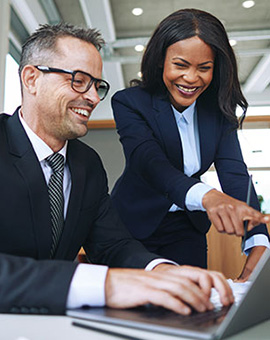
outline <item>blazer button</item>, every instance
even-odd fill
[[[35,307],[30,307],[29,312],[32,314],[39,314],[39,309]]]
[[[29,308],[24,306],[22,308],[21,306],[21,310],[20,308],[22,314],[29,314]]]
[[[49,312],[48,308],[44,307],[42,307],[39,309],[39,313],[42,314],[48,314]]]
[[[19,314],[20,313],[20,309],[18,307],[14,306],[10,309],[10,313]]]

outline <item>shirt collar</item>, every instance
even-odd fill
[[[196,101],[193,103],[182,112],[180,112],[173,107],[173,105],[171,105],[174,113],[177,120],[178,122],[181,117],[183,117],[188,124],[192,123],[193,119],[194,119],[194,115],[195,111]]]
[[[38,158],[39,162],[40,162],[46,159],[46,158],[54,153],[52,149],[37,135],[35,134],[27,124],[23,118],[21,114],[21,111],[19,111],[19,118],[31,143]],[[66,160],[66,156],[67,148],[68,141],[66,141],[64,146],[58,153],[64,156],[65,161]]]

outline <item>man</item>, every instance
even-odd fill
[[[103,43],[98,31],[78,28],[67,24],[44,25],[27,40],[23,47],[19,70],[22,92],[22,104],[12,116],[0,114],[0,185],[1,189],[0,230],[0,312],[63,314],[67,308],[79,307],[83,305],[98,306],[106,304],[111,307],[123,308],[149,303],[163,306],[182,314],[189,314],[193,308],[201,312],[212,308],[209,298],[211,287],[217,288],[220,293],[222,304],[227,305],[233,301],[232,293],[222,274],[189,267],[177,267],[149,252],[138,242],[134,240],[123,226],[112,207],[108,193],[106,175],[100,159],[94,150],[75,139],[87,133],[87,122],[93,110],[108,92],[109,86],[102,78],[102,60],[98,51]],[[82,245],[90,261],[100,265],[78,264],[72,262],[75,258]],[[106,265],[113,267],[128,267],[133,269],[109,269]],[[134,268],[144,268],[150,271]]]

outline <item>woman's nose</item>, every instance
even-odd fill
[[[197,81],[198,79],[198,75],[197,70],[196,70],[192,68],[188,68],[190,69],[186,70],[185,74],[183,76],[184,80],[188,81],[186,82],[190,82],[192,83]]]

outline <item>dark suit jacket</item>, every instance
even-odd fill
[[[78,140],[72,140],[68,142],[67,161],[71,173],[72,185],[64,230],[54,259],[63,260],[74,260],[81,246],[83,246],[91,262],[118,267],[133,267],[142,268],[157,256],[148,252],[140,243],[132,238],[127,230],[122,224],[115,210],[112,208],[107,186],[107,178],[99,156],[94,150]],[[13,116],[0,115],[0,186],[1,190],[0,199],[0,253],[32,258],[38,260],[44,260],[49,259],[52,239],[49,201],[46,182],[38,160],[30,142],[19,120],[18,109]],[[40,281],[40,289],[45,289],[47,279],[41,274]],[[48,295],[48,306],[59,295]],[[59,313],[59,309],[49,308],[49,313]],[[5,311],[9,312],[12,308],[11,304],[6,307]],[[32,294],[40,294],[37,289]],[[31,299],[29,299],[28,305],[31,306]],[[63,305],[60,313],[65,309]],[[20,306],[20,301],[15,302]],[[0,280],[0,292],[2,283]],[[37,298],[33,297],[33,302]],[[4,300],[0,300],[1,305]]]
[[[0,253],[0,313],[31,314],[65,314],[66,309],[65,306],[71,280],[77,265],[75,262],[58,260],[54,261],[48,260],[42,260],[38,261],[31,258],[22,257],[9,255]]]
[[[235,198],[245,201],[247,196],[248,176],[246,166],[243,160],[236,131],[232,131],[232,126],[224,117],[213,101],[209,102],[203,95],[197,100],[197,107],[201,160],[201,169],[191,177],[186,176],[183,171],[183,153],[181,141],[173,112],[168,98],[164,96],[151,95],[140,87],[134,87],[118,92],[113,96],[112,103],[116,124],[126,159],[126,165],[123,173],[117,182],[112,192],[112,199],[124,223],[135,237],[139,239],[145,238],[153,233],[159,225],[173,203],[185,210],[192,224],[203,233],[208,231],[210,223],[206,213],[200,211],[190,212],[186,210],[185,201],[187,191],[195,184],[200,182],[200,176],[208,170],[210,166],[214,163],[223,191]],[[260,209],[256,194],[253,187],[251,198],[251,205],[256,209]],[[260,225],[252,230],[249,235],[260,232],[267,235],[266,226]]]

